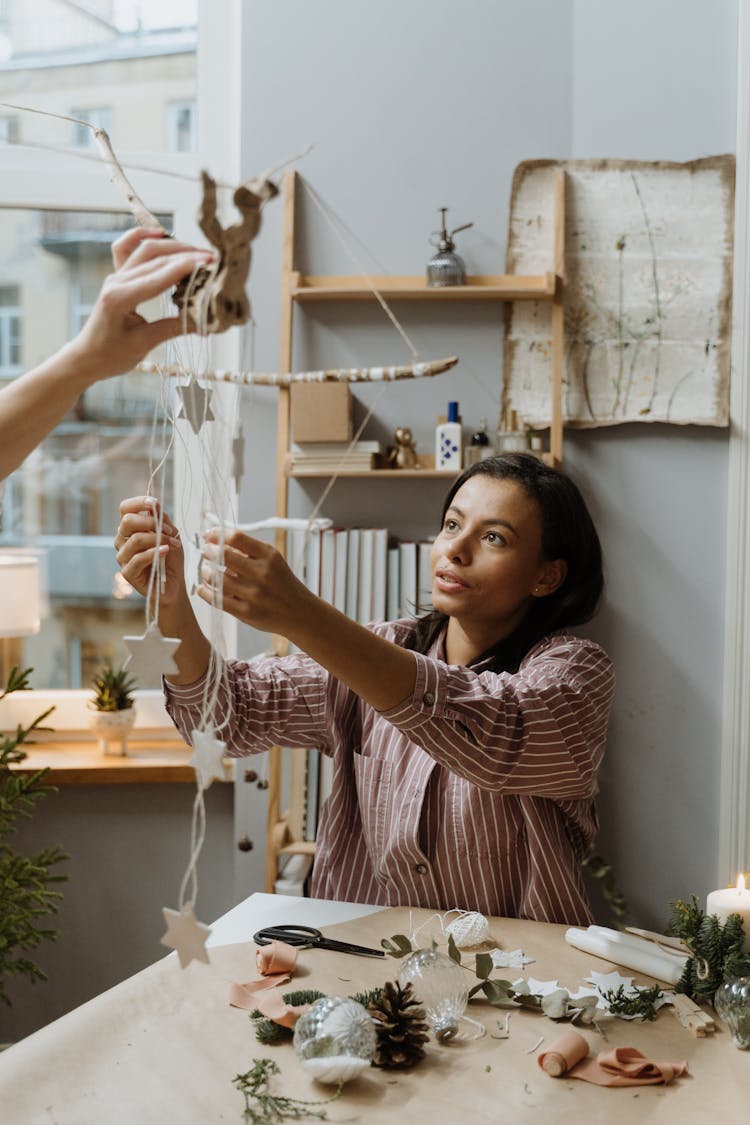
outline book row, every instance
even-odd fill
[[[287,559],[293,571],[307,587],[351,618],[361,623],[396,619],[426,612],[431,608],[431,577],[430,558],[431,542],[396,541],[386,528],[332,528],[321,531],[294,530],[287,533]]]

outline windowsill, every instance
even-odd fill
[[[177,738],[131,741],[126,756],[104,755],[95,741],[70,741],[50,742],[29,746],[26,758],[20,763],[11,767],[15,772],[29,773],[48,768],[47,781],[52,785],[148,784],[171,783],[195,783],[195,770],[188,764],[192,749]],[[233,781],[233,774],[231,762],[225,759],[225,782]]]

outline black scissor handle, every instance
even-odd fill
[[[319,941],[321,937],[320,931],[314,928],[302,925],[287,924],[265,927],[255,933],[253,939],[257,944],[265,945],[275,940],[283,941],[292,946],[308,945]]]

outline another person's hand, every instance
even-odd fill
[[[76,338],[64,347],[68,359],[75,363],[78,377],[93,381],[129,371],[158,345],[185,332],[190,327],[179,314],[148,321],[136,311],[139,305],[166,292],[198,268],[210,264],[216,256],[214,251],[200,250],[165,236],[161,231],[135,228],[122,235],[113,245],[112,250],[115,272],[106,277],[89,318]]]
[[[147,596],[151,584],[152,596],[159,586],[159,603],[164,606],[173,605],[186,595],[184,572],[184,555],[178,530],[153,497],[138,496],[125,499],[120,504],[121,518],[114,541],[117,562],[126,581],[141,594]],[[164,559],[164,582],[162,586],[158,563]],[[152,573],[156,567],[156,575],[152,580]]]
[[[237,619],[258,629],[288,637],[313,598],[309,590],[295,577],[280,552],[270,545],[237,530],[224,530],[223,550],[221,545],[222,529],[216,527],[206,533],[197,594],[210,605],[218,605]]]

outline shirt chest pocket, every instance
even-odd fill
[[[354,774],[363,833],[373,866],[377,870],[381,864],[389,843],[392,839],[398,814],[392,792],[392,765],[386,760],[354,753],[353,758]]]

